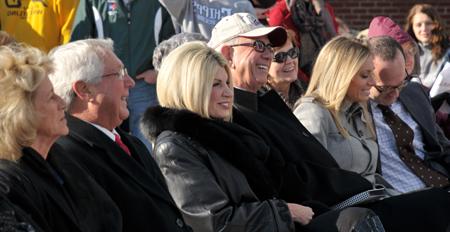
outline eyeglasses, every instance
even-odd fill
[[[292,59],[294,59],[298,57],[300,53],[300,52],[299,48],[295,47],[294,47],[285,52],[279,52],[275,54],[272,61],[278,63],[282,63],[286,61],[288,56]]]
[[[397,90],[400,92],[410,81],[414,76],[409,74],[408,73],[405,69],[406,75],[406,76],[402,83],[400,85],[396,86],[379,86],[375,85],[374,87],[380,94],[384,94],[389,93],[395,90]]]
[[[128,77],[128,73],[126,68],[124,67],[123,67],[117,72],[106,74],[100,77],[107,77],[115,75],[117,75],[118,79],[120,80],[124,80],[127,75]]]
[[[252,43],[244,43],[231,45],[231,47],[240,46],[244,46],[253,47],[253,48],[256,52],[263,53],[266,51],[267,48],[271,53],[275,52],[273,50],[273,45],[269,43],[270,44],[265,44],[264,42],[259,40],[256,40]]]

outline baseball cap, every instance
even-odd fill
[[[254,15],[247,13],[235,13],[235,14],[222,18],[215,26],[212,31],[211,39],[208,43],[209,47],[216,48],[220,45],[233,39],[238,37],[253,38],[259,37],[267,35],[270,42],[274,47],[282,46],[285,42],[287,38],[287,34],[284,28],[279,26],[273,27],[267,27],[260,23],[258,19]]]
[[[413,41],[410,35],[400,28],[393,20],[388,17],[382,16],[378,16],[374,18],[373,18],[370,24],[368,32],[368,37],[370,38],[380,36],[389,36],[396,40],[398,43],[402,44],[409,41]]]

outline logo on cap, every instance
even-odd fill
[[[252,24],[252,25],[256,26],[260,24],[258,19],[249,14],[245,15],[242,19],[246,24]]]

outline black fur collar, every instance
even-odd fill
[[[275,196],[277,188],[274,183],[281,183],[279,179],[281,175],[277,175],[284,166],[284,160],[278,155],[272,154],[270,149],[266,143],[258,136],[252,132],[236,124],[217,120],[206,119],[189,111],[172,109],[157,106],[149,108],[142,117],[141,122],[141,132],[154,142],[159,134],[166,130],[174,131],[185,135],[192,138],[206,148],[212,150],[220,155],[236,167],[243,172],[252,188],[259,197],[265,199]]]

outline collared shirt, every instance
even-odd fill
[[[99,125],[89,122],[85,121],[88,123],[92,125],[98,129],[102,132],[109,138],[113,141],[115,141],[115,134],[119,135],[120,138],[120,136],[114,128],[113,131],[111,131]]]
[[[402,192],[408,192],[424,188],[426,187],[422,180],[413,172],[410,169],[400,158],[398,154],[398,149],[396,145],[395,138],[390,127],[386,124],[380,109],[378,107],[376,102],[371,101],[371,107],[375,124],[379,148],[382,172],[382,176],[396,189]],[[421,129],[404,107],[399,101],[395,101],[390,107],[394,113],[398,116],[413,130],[414,134],[413,145],[416,155],[423,159],[425,151]]]

